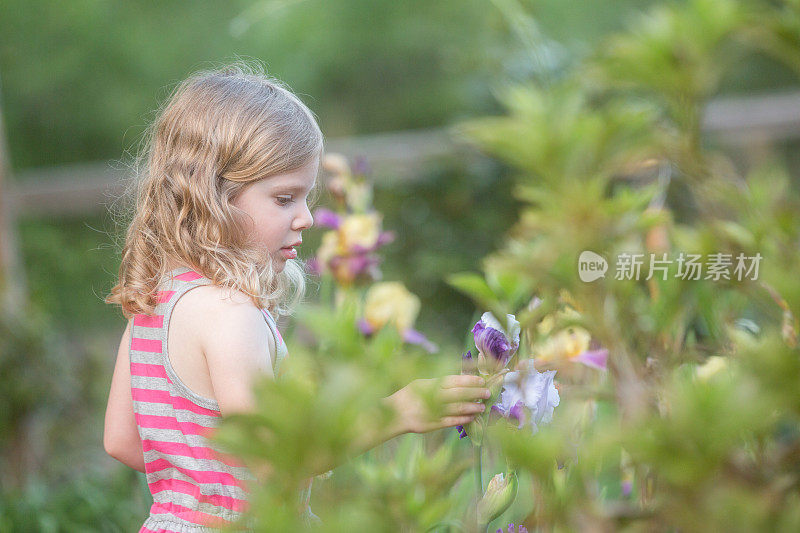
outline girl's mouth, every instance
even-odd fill
[[[292,247],[284,247],[286,248],[281,248],[281,252],[286,259],[296,259],[297,257],[297,251]]]

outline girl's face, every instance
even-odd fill
[[[294,171],[269,177],[250,184],[232,201],[233,205],[241,209],[249,216],[246,220],[247,230],[252,241],[269,255],[277,272],[284,270],[286,260],[297,258],[297,251],[293,248],[302,242],[301,231],[312,226],[313,219],[307,204],[308,196],[315,183],[319,168],[319,158],[316,157],[306,165]]]

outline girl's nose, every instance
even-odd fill
[[[314,220],[309,208],[307,204],[304,203],[303,209],[300,215],[294,220],[295,230],[307,229],[313,225]]]

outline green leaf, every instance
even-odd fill
[[[486,306],[490,303],[497,301],[496,295],[486,282],[483,277],[478,274],[469,272],[451,274],[446,278],[448,283],[455,288],[470,297],[478,303]]]

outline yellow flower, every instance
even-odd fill
[[[322,237],[321,244],[317,252],[317,258],[321,265],[325,266],[329,263],[330,259],[337,255],[342,254],[341,245],[338,231],[332,230],[325,233]]]
[[[341,241],[340,244],[344,249],[350,249],[354,246],[359,246],[366,249],[369,249],[375,246],[380,235],[381,217],[378,213],[370,213],[368,214],[360,214],[350,215],[344,218],[338,230]]]
[[[577,312],[571,309],[565,309],[554,316],[550,315],[544,317],[538,326],[539,335],[550,335],[542,341],[535,343],[532,349],[535,358],[543,362],[553,362],[577,357],[589,348],[591,336],[587,330],[576,326],[570,326],[555,333],[551,333],[556,321],[556,315],[560,320],[580,316]]]
[[[420,301],[418,297],[408,291],[401,282],[381,282],[373,284],[367,292],[365,300],[365,319],[376,331],[388,324],[392,324],[401,332],[411,328],[416,318],[420,308]]]
[[[561,301],[568,306],[567,310],[568,309],[572,308],[580,312],[581,308],[576,301],[569,292],[565,289],[561,289],[559,292],[559,296]]]
[[[728,366],[728,362],[726,358],[721,356],[712,356],[707,359],[705,363],[696,368],[695,374],[698,379],[705,382],[709,380],[714,376],[725,370]]]
[[[337,153],[330,153],[325,155],[322,165],[324,170],[337,175],[350,175],[351,171],[346,157]]]

